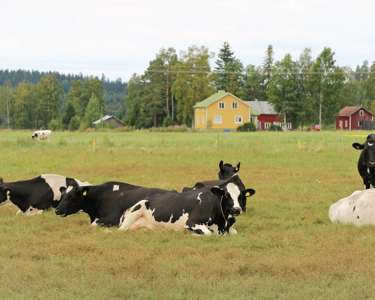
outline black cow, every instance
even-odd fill
[[[19,208],[19,212],[29,215],[41,214],[43,211],[56,206],[61,197],[60,187],[65,187],[73,183],[78,184],[89,184],[87,183],[83,183],[76,179],[54,174],[46,174],[27,180],[12,182],[3,182],[2,177],[0,180],[0,204],[8,200],[10,201]]]
[[[375,187],[375,134],[371,134],[367,136],[365,143],[361,144],[357,143],[353,143],[352,146],[357,150],[362,150],[358,162],[358,169],[359,173],[363,180],[364,185],[368,190],[371,186]]]
[[[238,175],[234,175],[228,180],[221,183],[220,185],[212,187],[204,187],[198,190],[193,190],[181,193],[173,192],[169,192],[155,193],[136,203],[129,209],[124,214],[121,221],[120,229],[125,230],[133,230],[141,227],[145,227],[150,229],[159,228],[166,228],[178,230],[187,229],[196,234],[200,234],[209,235],[213,233],[223,234],[228,233],[232,223],[228,221],[232,216],[236,216],[242,213],[246,209],[240,204],[245,202],[240,200],[255,194],[255,190],[251,189],[244,189],[244,186]]]
[[[228,179],[238,172],[240,169],[240,161],[235,167],[229,163],[225,163],[221,160],[219,163],[219,169],[218,176],[219,180],[210,180],[197,182],[193,187],[185,187],[181,190],[184,192],[192,190],[195,190],[206,186],[211,187],[220,184],[220,180],[224,180]]]
[[[139,201],[153,193],[163,192],[167,191],[165,190],[154,188],[148,188],[115,181],[98,185],[86,186],[80,186],[76,184],[72,184],[66,188],[62,188],[61,191],[63,195],[60,202],[55,211],[57,215],[64,217],[78,212],[82,210],[89,215],[91,225],[112,226],[119,226],[121,217],[126,210]]]

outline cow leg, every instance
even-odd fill
[[[137,220],[143,217],[144,210],[146,209],[145,202],[146,204],[147,200],[143,200],[141,201],[140,201],[124,212],[123,216],[120,219],[119,230],[128,230],[132,228],[133,224],[137,222]]]

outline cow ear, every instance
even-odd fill
[[[251,189],[247,189],[242,192],[245,196],[245,197],[249,197],[255,194],[256,191],[255,190],[250,188]]]
[[[193,189],[199,189],[205,186],[203,183],[199,182],[198,182],[194,185]]]
[[[59,190],[61,194],[65,193],[65,192],[67,188],[63,186],[62,187],[61,186]]]
[[[235,173],[237,173],[240,169],[240,161],[235,168]]]
[[[354,149],[359,150],[363,150],[364,148],[364,144],[354,143],[353,142],[352,146]]]
[[[66,180],[66,185],[69,186],[78,187],[78,184],[74,178],[71,178],[67,177]]]
[[[221,198],[225,193],[225,191],[221,188],[218,186],[214,186],[211,188],[211,192],[217,196]]]
[[[223,161],[222,159],[219,163],[219,169],[222,170],[224,162]]]

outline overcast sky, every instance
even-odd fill
[[[99,75],[103,74],[112,79],[121,78],[126,81],[132,73],[142,73],[159,50],[164,47],[174,47],[178,52],[193,44],[207,46],[210,51],[217,53],[224,41],[228,41],[238,58],[245,64],[261,64],[267,45],[273,44],[277,60],[288,52],[297,58],[304,48],[311,48],[315,57],[326,46],[331,47],[336,53],[335,57],[339,65],[355,66],[366,59],[371,63],[375,60],[375,0],[196,0],[59,0],[0,0],[0,69],[22,69],[46,71],[51,70],[67,73],[82,73],[86,75]]]

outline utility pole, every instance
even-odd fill
[[[169,100],[169,63],[167,68],[166,75],[166,102],[167,116],[170,117]]]
[[[7,118],[7,127],[9,130],[10,126],[10,119],[9,104],[9,98],[8,94],[6,98],[6,102]]]

